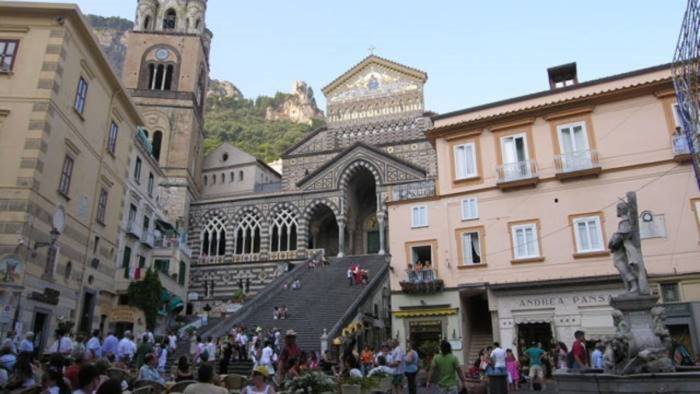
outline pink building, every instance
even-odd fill
[[[467,362],[473,362],[478,350],[495,340],[516,351],[537,340],[547,347],[559,340],[571,346],[574,331],[581,329],[593,340],[614,333],[608,298],[624,289],[607,250],[607,239],[617,230],[616,203],[629,191],[637,191],[646,266],[652,287],[668,307],[668,325],[674,337],[692,352],[700,351],[700,215],[700,195],[690,163],[686,141],[678,135],[674,92],[668,64],[586,82],[578,82],[575,63],[549,69],[550,90],[435,116],[427,134],[439,157],[435,196],[402,199],[396,194],[388,209],[391,226],[393,331],[403,339],[410,337],[420,343],[441,338],[449,338]]]

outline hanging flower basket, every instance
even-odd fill
[[[421,282],[403,281],[399,283],[403,292],[409,294],[427,294],[440,292],[444,290],[444,283],[442,279],[436,279],[431,281],[425,282]]]

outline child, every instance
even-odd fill
[[[519,362],[515,357],[511,349],[506,349],[506,368],[508,375],[509,391],[517,391],[518,389],[520,377],[519,366]]]

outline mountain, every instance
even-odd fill
[[[225,141],[229,142],[265,161],[270,162],[277,160],[284,151],[304,137],[311,130],[324,124],[323,113],[317,106],[312,89],[304,82],[298,81],[293,84],[292,93],[278,92],[274,97],[260,96],[255,99],[245,98],[241,91],[230,81],[211,80],[208,91],[205,121],[205,129],[207,137],[205,141],[205,152],[209,152]],[[87,15],[88,20],[115,71],[121,76],[126,49],[125,34],[133,28],[133,23],[127,19],[116,17],[104,17],[96,15]]]

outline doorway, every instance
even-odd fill
[[[365,167],[359,166],[353,169],[348,181],[345,191],[348,203],[346,215],[347,219],[347,229],[349,237],[346,239],[348,255],[357,255],[375,253],[379,251],[378,239],[380,235],[376,234],[376,241],[377,245],[370,245],[370,232],[378,230],[376,215],[377,207],[377,196],[376,181],[371,171]],[[370,246],[376,250],[370,252]]]
[[[421,359],[425,359],[436,354],[439,349],[439,344],[443,337],[442,326],[442,322],[439,320],[423,320],[419,321],[409,321],[409,337],[413,342],[416,350],[420,354]]]
[[[32,330],[35,334],[35,347],[39,350],[39,354],[42,354],[43,350],[46,345],[48,338],[48,329],[47,324],[49,320],[48,313],[41,312],[37,311],[34,315]]]
[[[518,350],[519,354],[523,354],[523,351],[539,342],[545,351],[549,350],[554,345],[553,341],[552,328],[550,323],[536,322],[538,323],[521,323],[517,325]]]
[[[325,249],[325,256],[333,256],[338,254],[339,238],[338,226],[334,212],[326,205],[320,204],[313,208],[309,219],[308,232],[308,249]]]
[[[93,321],[93,317],[95,302],[95,294],[90,291],[85,291],[83,299],[83,307],[82,307],[79,327],[79,331],[90,335]]]

